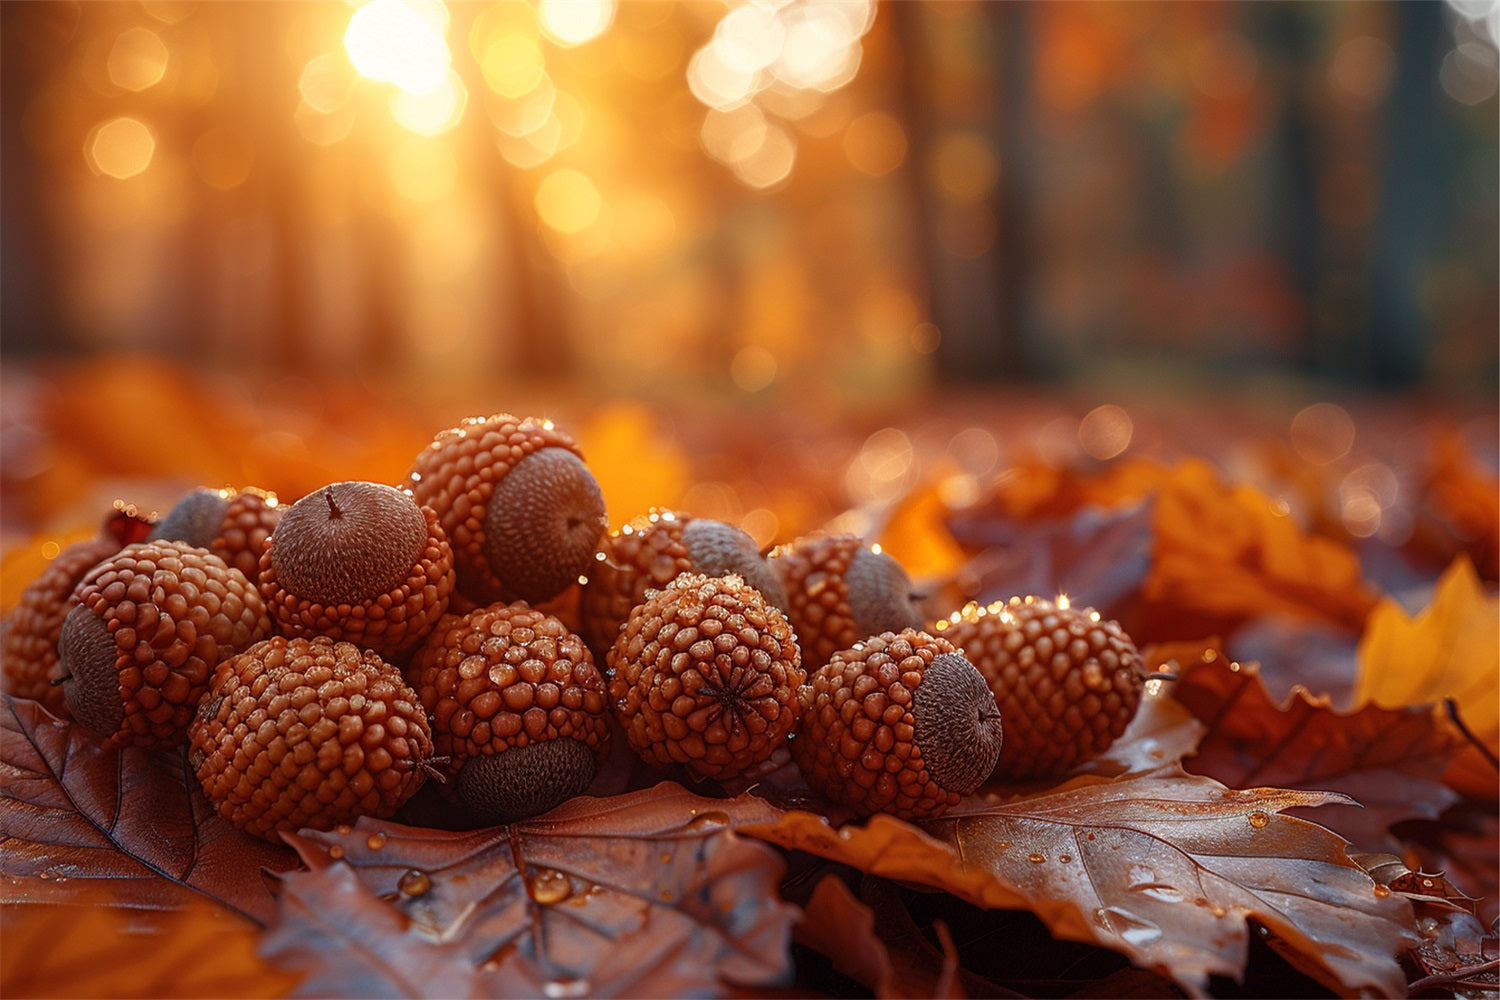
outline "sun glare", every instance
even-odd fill
[[[409,94],[429,94],[443,86],[448,77],[452,57],[445,38],[449,22],[448,11],[439,0],[373,0],[353,13],[344,38],[344,45],[351,61],[361,75],[374,80],[390,83]]]

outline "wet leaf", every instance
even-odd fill
[[[5,947],[0,952],[0,993],[8,997],[91,997],[126,996],[168,998],[285,996],[295,984],[295,977],[264,962],[257,953],[259,937],[253,924],[195,896],[170,913],[143,922],[140,914],[97,887],[80,893],[74,905],[8,906],[0,911],[0,927],[4,928]]]
[[[1359,671],[1355,687],[1356,704],[1372,703],[1389,708],[1454,700],[1465,723],[1489,752],[1489,760],[1476,748],[1462,754],[1447,778],[1453,786],[1478,798],[1494,800],[1497,790],[1497,773],[1492,761],[1500,745],[1500,599],[1488,594],[1467,557],[1459,557],[1440,578],[1431,603],[1413,618],[1391,599],[1383,600],[1373,612],[1358,649]]]
[[[261,924],[271,918],[274,901],[260,870],[284,871],[296,865],[294,853],[243,833],[220,818],[208,804],[181,754],[154,754],[138,749],[104,750],[70,723],[54,719],[33,702],[5,697],[0,712],[0,773],[4,791],[0,801],[0,858],[7,876],[0,898],[4,903],[75,903],[103,890],[116,905],[139,911],[172,911],[201,896]]]
[[[1086,777],[1053,791],[992,806],[973,798],[952,815],[928,824],[926,832],[888,816],[875,816],[864,828],[834,828],[815,815],[792,811],[775,824],[747,827],[745,832],[879,874],[944,889],[981,906],[1032,910],[1061,938],[1101,944],[1201,994],[1210,975],[1240,976],[1248,950],[1247,918],[1253,918],[1314,963],[1323,981],[1345,991],[1401,992],[1406,981],[1394,956],[1415,940],[1406,901],[1376,894],[1370,877],[1345,857],[1343,840],[1310,822],[1280,815],[1283,809],[1348,801],[1343,795],[1275,789],[1231,790],[1209,779],[1178,772],[1106,781]]]
[[[1240,664],[1217,655],[1190,663],[1174,686],[1173,696],[1203,723],[1207,732],[1187,768],[1236,788],[1258,785],[1337,791],[1349,795],[1359,806],[1331,804],[1319,809],[1316,820],[1365,848],[1397,846],[1388,833],[1390,825],[1413,818],[1434,818],[1459,797],[1442,783],[1442,775],[1464,743],[1443,714],[1431,705],[1392,709],[1369,705],[1353,713],[1336,712],[1325,697],[1315,697],[1299,686],[1279,705],[1271,698],[1255,664]]]
[[[456,995],[515,991],[563,996],[713,994],[729,983],[761,987],[785,981],[791,973],[787,945],[797,911],[776,893],[784,862],[763,845],[734,835],[732,824],[775,819],[778,810],[754,798],[706,799],[671,784],[610,798],[578,797],[546,815],[509,826],[450,833],[364,819],[350,830],[303,834],[294,839],[310,870],[285,877],[285,904],[271,936],[271,955],[308,975],[308,992],[345,980],[360,995]],[[327,913],[328,899],[349,910],[347,917]],[[371,967],[370,954],[386,956],[392,968]]]

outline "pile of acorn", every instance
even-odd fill
[[[259,490],[194,490],[136,542],[118,530],[63,550],[3,624],[5,688],[41,702],[110,746],[188,747],[188,762],[221,816],[261,837],[394,814],[429,778],[443,779],[449,796],[477,824],[507,822],[544,812],[590,787],[616,732],[647,763],[723,782],[753,774],[786,746],[812,791],[857,813],[934,818],[992,778],[1010,781],[1058,776],[1108,748],[1136,712],[1146,674],[1129,637],[1095,612],[1031,597],[985,607],[970,605],[927,629],[907,574],[893,558],[849,535],[804,538],[764,555],[740,528],[679,512],[654,509],[609,533],[602,495],[573,440],[549,421],[498,414],[443,431],[416,459],[402,486],[334,482],[286,507]],[[555,599],[577,587],[576,606]]]

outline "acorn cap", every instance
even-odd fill
[[[549,809],[587,788],[608,750],[609,732],[604,682],[585,643],[559,619],[519,602],[486,606],[462,615],[446,615],[413,657],[406,673],[431,719],[436,752],[448,759],[447,770],[456,774],[458,795],[474,817],[484,822],[506,822]]]
[[[684,573],[663,589],[651,592],[624,624],[607,656],[610,673],[609,693],[630,745],[646,762],[661,768],[680,763],[699,776],[723,780],[735,777],[767,759],[786,741],[800,714],[800,692],[806,678],[797,641],[785,616],[737,576],[713,577]]]
[[[65,617],[58,640],[59,666],[69,710],[80,725],[111,745],[164,746],[180,743],[217,662],[263,639],[272,629],[263,600],[244,575],[209,552],[177,541],[131,544],[94,567],[77,587],[73,599],[79,605]]]
[[[1116,622],[1105,620],[1093,608],[1078,608],[1032,596],[984,606],[972,603],[937,625],[944,637],[963,650],[990,687],[1006,721],[1006,739],[994,773],[999,780],[1015,781],[1057,777],[1103,753],[1124,731],[1138,709],[1147,672],[1144,661],[1132,640]]]
[[[772,551],[769,562],[786,586],[786,612],[801,641],[807,668],[813,670],[827,662],[833,654],[875,634],[921,628],[924,622],[908,575],[896,559],[852,535],[807,537]]]
[[[76,586],[93,567],[123,547],[113,536],[105,534],[67,546],[50,562],[45,570],[22,591],[17,604],[0,625],[0,673],[5,691],[15,697],[37,700],[53,714],[64,716],[68,714],[58,666],[58,643],[63,624],[71,605],[69,600]]]
[[[834,655],[810,680],[801,729],[792,742],[792,756],[812,789],[862,816],[884,811],[907,819],[928,819],[942,814],[984,783],[1002,749],[1001,714],[978,672],[947,640],[915,629],[880,635]]]
[[[599,539],[607,527],[603,497],[574,440],[548,421],[502,414],[468,419],[436,436],[431,445],[417,456],[404,487],[418,502],[435,510],[454,550],[459,587],[479,606],[520,598],[536,604],[554,597],[588,571]]]
[[[433,754],[428,721],[418,699],[396,669],[372,652],[325,637],[302,638],[274,636],[220,664],[190,728],[189,764],[220,814],[239,828],[275,842],[283,832],[304,828],[327,829],[364,815],[387,818],[422,786]]]
[[[681,573],[688,572],[711,576],[736,575],[759,592],[768,603],[781,609],[787,601],[782,583],[747,532],[724,522],[662,508],[654,508],[610,533],[601,544],[579,601],[583,635],[597,656],[604,656],[631,610],[643,602],[649,590],[662,588]]]
[[[434,512],[418,506],[407,494],[383,484],[353,481],[330,484],[294,503],[281,517],[259,558],[259,587],[283,632],[292,635],[324,635],[358,644],[386,656],[399,656],[421,641],[447,608],[454,585],[453,556]]]

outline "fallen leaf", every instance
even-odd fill
[[[1442,713],[1431,705],[1388,709],[1370,705],[1349,714],[1333,711],[1326,697],[1314,696],[1299,686],[1279,705],[1272,699],[1255,664],[1240,664],[1218,654],[1189,663],[1173,687],[1173,694],[1207,729],[1187,768],[1235,788],[1259,785],[1343,792],[1355,801],[1347,805],[1329,804],[1318,810],[1318,821],[1365,849],[1398,847],[1388,831],[1393,824],[1413,818],[1434,818],[1460,797],[1442,783],[1442,775],[1464,742]]]
[[[885,515],[875,540],[906,569],[914,580],[935,580],[950,577],[964,564],[965,554],[950,533],[946,523],[949,511],[940,491],[940,478],[934,478],[899,499]]]
[[[115,905],[139,911],[173,911],[203,896],[259,924],[270,919],[275,905],[260,869],[281,872],[296,865],[293,852],[238,831],[213,811],[180,753],[154,753],[134,748],[104,750],[70,723],[54,719],[33,702],[5,697],[0,712],[0,861],[6,874],[0,903],[77,903],[104,889]]]
[[[272,937],[275,958],[308,975],[306,990],[347,980],[356,995],[460,995],[474,992],[593,996],[613,994],[698,995],[722,992],[725,983],[767,987],[791,978],[788,943],[797,908],[781,901],[776,888],[785,864],[763,845],[734,835],[732,824],[775,819],[779,811],[750,796],[727,800],[701,798],[672,783],[612,798],[576,798],[546,815],[504,827],[462,832],[438,831],[364,819],[350,829],[304,833],[292,838],[310,870],[285,876],[283,908]],[[425,970],[456,961],[463,966],[428,982]],[[321,909],[329,898],[349,912],[331,916]],[[370,968],[371,954],[386,956],[392,969]]]
[[[1500,783],[1493,760],[1500,747],[1500,599],[1487,593],[1467,556],[1461,556],[1442,574],[1430,605],[1413,618],[1391,599],[1382,600],[1372,613],[1358,650],[1359,670],[1355,685],[1355,703],[1394,707],[1454,700],[1465,723],[1489,751],[1489,760],[1476,747],[1459,756],[1446,778],[1453,787],[1481,799],[1495,800]]]
[[[1402,993],[1406,980],[1394,956],[1415,942],[1409,905],[1402,899],[1376,895],[1372,879],[1346,857],[1343,840],[1314,824],[1278,814],[1287,808],[1348,801],[1340,794],[1271,789],[1233,790],[1206,778],[1178,772],[1106,781],[1087,777],[1052,791],[992,806],[973,798],[949,816],[927,824],[927,831],[879,814],[864,827],[833,827],[813,813],[788,812],[777,823],[744,827],[743,832],[881,875],[933,886],[985,907],[1030,909],[1060,938],[1103,945],[1201,995],[1210,975],[1240,976],[1250,943],[1245,920],[1252,918],[1313,961],[1322,981],[1347,992]]]
[[[1115,777],[1142,775],[1175,766],[1196,749],[1204,733],[1204,726],[1171,695],[1171,682],[1153,681],[1148,683],[1135,716],[1120,737],[1101,755],[1078,769],[1075,773]]]
[[[1500,856],[1500,818],[1493,803],[1466,800],[1449,808],[1436,820],[1417,820],[1401,824],[1395,832],[1409,845],[1408,850],[1424,869],[1441,872],[1466,894],[1476,899],[1475,908],[1482,921],[1488,925],[1500,919],[1500,874],[1497,870],[1497,860]]]
[[[286,995],[296,983],[295,977],[264,962],[257,954],[259,939],[256,926],[203,899],[190,897],[180,908],[146,923],[132,907],[122,906],[106,892],[96,888],[80,894],[75,905],[5,906],[0,912],[6,947],[0,951],[0,994],[9,997],[143,997],[166,998],[230,997],[278,997]]]

